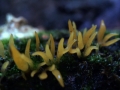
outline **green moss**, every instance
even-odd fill
[[[77,88],[81,88],[81,90],[91,90],[94,88],[104,90],[108,88],[115,88],[116,90],[120,89],[119,86],[109,86],[109,84],[112,85],[112,84],[119,85],[120,81],[115,80],[118,79],[117,76],[120,76],[120,52],[119,41],[117,44],[118,49],[116,51],[112,52],[111,53],[110,48],[105,48],[101,47],[99,51],[99,52],[94,51],[87,57],[82,57],[78,58],[76,54],[72,54],[67,53],[62,56],[59,64],[55,64],[57,65],[57,68],[61,73],[63,77],[65,83],[65,87],[64,89],[60,87],[58,83],[51,73],[48,71],[47,73],[49,77],[48,78],[48,79],[42,81],[38,79],[37,75],[36,74],[34,78],[31,78],[29,74],[27,77],[27,81],[23,80],[25,79],[20,79],[22,78],[21,73],[21,71],[17,69],[17,67],[14,63],[9,53],[8,49],[8,44],[9,40],[5,39],[7,40],[2,40],[3,43],[6,51],[5,52],[6,58],[4,59],[0,58],[0,64],[1,64],[7,60],[11,61],[10,62],[10,64],[5,75],[5,76],[2,81],[2,86],[6,89],[10,88],[15,84],[10,82],[16,82],[14,81],[21,80],[17,84],[15,88],[17,89],[19,88],[24,89],[22,88],[28,89],[31,87],[32,89],[41,90],[48,90],[51,88],[54,90],[60,88],[64,90],[74,90]],[[22,53],[24,53],[24,52],[28,38],[23,39],[19,39],[15,38],[15,44],[18,50]],[[34,65],[34,69],[36,69],[38,64],[44,61],[43,60],[42,58],[37,56],[33,57],[31,56],[32,61],[33,59]],[[68,33],[64,33],[62,32],[57,35],[58,31],[57,33],[53,31],[49,31],[48,34],[49,36],[49,33],[52,33],[55,38],[55,40],[59,41],[60,38],[57,36],[63,37],[63,35],[66,35],[66,37]],[[30,55],[35,51],[35,37],[30,37],[32,42],[31,43],[30,52],[31,50]],[[41,50],[43,50],[46,42],[48,40],[44,40],[40,37],[44,34],[42,33],[39,34],[40,39],[41,47],[40,45]],[[9,82],[3,80],[6,78]],[[95,45],[94,42],[93,45]],[[6,86],[7,84],[7,88]]]

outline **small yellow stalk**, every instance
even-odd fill
[[[43,71],[42,73],[38,75],[39,79],[43,80],[47,78],[48,76],[46,72],[47,71]]]
[[[48,67],[47,70],[52,71],[56,69],[55,64],[52,64],[52,66]]]
[[[45,52],[47,56],[50,60],[53,60],[53,56],[49,48],[48,44],[47,45],[46,43]]]
[[[61,73],[56,69],[52,71],[52,73],[55,77],[61,86],[64,87],[64,83]]]
[[[101,22],[100,28],[98,32],[97,39],[98,39],[98,43],[101,44],[104,37],[105,31],[106,31],[106,27],[103,20]]]
[[[117,39],[114,39],[102,44],[102,46],[109,46],[120,40],[120,38],[115,38]]]
[[[49,45],[50,49],[51,52],[54,57],[55,53],[55,44],[53,36],[50,34],[50,37],[47,43]]]
[[[88,41],[88,40],[90,37],[94,32],[96,28],[96,25],[94,25],[84,34],[83,39],[84,46]]]
[[[64,41],[64,38],[62,38],[59,43],[58,46],[57,54],[57,58],[60,59],[63,54],[64,49],[63,45]]]
[[[49,64],[49,59],[47,55],[46,54],[46,53],[39,51],[35,52],[31,55],[33,56],[38,55],[42,57],[44,61],[44,63],[45,61],[48,66]]]
[[[95,38],[95,37],[97,34],[97,32],[94,32],[88,40],[88,41],[85,46],[85,48],[86,48],[90,47],[92,43]]]
[[[11,62],[7,61],[3,63],[1,68],[1,72],[4,73],[10,63]]]
[[[10,36],[9,45],[10,47],[11,45],[15,46],[14,41],[12,33]]]
[[[73,28],[71,20],[68,20],[68,26],[70,34],[72,31],[73,33]]]
[[[70,53],[72,54],[77,53],[77,55],[80,59],[81,53],[81,52],[79,48],[74,48],[76,49],[70,49],[69,52]]]
[[[36,31],[35,32],[36,44],[36,51],[39,51],[39,47],[40,43],[39,37]]]
[[[29,67],[28,68],[28,63],[21,58],[21,54],[20,53],[15,47],[10,45],[10,49],[12,54],[13,59],[18,68],[19,69],[25,72],[28,71]]]
[[[25,50],[25,54],[29,59],[30,57],[30,53],[29,55],[30,51],[30,47],[31,39],[29,39],[26,46]]]
[[[78,47],[81,51],[84,47],[83,38],[82,39],[82,34],[79,30],[78,35]]]
[[[0,56],[2,56],[2,58],[6,58],[5,57],[4,51],[5,52],[3,43],[2,42],[1,40],[0,43]]]
[[[71,31],[67,44],[68,45],[74,40],[73,35],[74,37],[74,33],[72,32]]]
[[[87,31],[87,29],[86,27],[83,31],[83,37]]]
[[[119,35],[116,33],[109,33],[111,34],[106,35],[103,40],[102,42],[104,43],[110,39],[111,37]]]
[[[31,77],[35,77],[33,76],[39,71],[37,70],[33,70],[31,73]]]
[[[43,63],[38,64],[37,69],[33,70],[31,73],[31,77],[35,77],[34,76],[39,70],[42,66],[46,65],[46,62],[41,62]]]
[[[33,67],[33,61],[24,54],[21,54],[21,59],[25,61],[25,63],[26,61],[29,66],[31,70]]]
[[[74,34],[73,38],[76,39],[77,39],[77,31],[75,22],[73,22],[73,30]]]
[[[87,48],[84,53],[84,57],[85,56],[91,55],[90,54],[93,49],[98,49],[98,47],[96,46],[91,46]]]

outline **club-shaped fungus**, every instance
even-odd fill
[[[1,74],[0,77],[0,84],[2,79],[5,75],[7,70],[6,70],[10,63],[11,62],[7,61],[2,64],[0,74]]]
[[[69,19],[68,24],[70,35],[70,36],[68,40],[67,45],[74,40],[74,36],[78,37],[77,38],[77,44],[74,45],[73,48],[72,47],[69,51],[69,53],[74,54],[72,53],[77,53],[77,55],[80,59],[81,54],[81,50],[84,49],[83,55],[86,56],[88,56],[91,52],[93,49],[98,49],[97,46],[92,46],[90,45],[94,42],[93,41],[95,38],[97,34],[97,32],[95,32],[96,26],[97,25],[93,25],[89,30],[84,32],[84,35],[82,35],[82,34],[79,30],[79,32],[77,31],[75,23],[73,21],[73,26],[72,24],[70,20]],[[76,32],[78,32],[78,36],[75,32],[74,34],[74,30],[75,28]]]
[[[11,62],[7,61],[3,63],[1,68],[1,72],[4,73],[10,63]]]
[[[10,46],[14,45],[12,46],[16,45],[14,43],[13,35],[12,34],[10,35],[9,46]]]
[[[83,40],[84,45],[87,43],[90,37],[95,31],[97,26],[95,25],[93,25],[89,30],[84,33]]]
[[[79,30],[78,35],[78,47],[81,51],[84,47],[84,45],[82,37],[82,34]]]
[[[50,36],[50,37],[47,43],[49,45],[50,49],[51,52],[54,57],[55,54],[55,44],[54,39],[51,33]]]
[[[31,39],[29,39],[26,46],[25,50],[25,54],[29,59],[30,57],[30,53],[29,55],[30,51],[30,47]]]
[[[98,42],[98,45],[102,47],[103,46],[109,46],[120,40],[120,38],[116,38],[111,40],[108,40],[113,37],[119,35],[115,33],[112,33],[105,35],[106,27],[103,20],[101,22],[100,28],[98,32],[97,38]]]
[[[36,51],[39,51],[40,40],[38,35],[36,31],[35,33],[36,43]]]
[[[14,46],[10,45],[10,48],[12,56],[13,59],[18,68],[19,69],[24,72],[26,72],[31,68],[33,67],[33,63],[32,60],[23,54],[20,53]]]
[[[71,22],[71,20],[68,20],[68,26],[70,34],[73,33],[74,33],[73,38],[76,39],[77,39],[77,33],[76,26],[75,22]]]
[[[2,58],[5,58],[5,54],[3,53],[5,53],[4,46],[1,40],[0,43],[0,56],[2,56]]]
[[[77,30],[75,22],[70,22],[72,21],[68,20],[68,26],[70,35],[67,41],[66,46],[65,48],[64,45],[64,38],[61,38],[58,44],[57,50],[55,50],[55,42],[53,37],[50,33],[50,37],[48,41],[45,46],[45,51],[40,51],[39,48],[40,44],[40,40],[38,35],[35,31],[36,47],[36,52],[33,53],[31,57],[36,55],[42,57],[43,61],[44,62],[39,63],[38,62],[34,68],[34,64],[33,60],[30,59],[30,49],[31,39],[28,40],[26,46],[25,51],[24,53],[20,53],[15,46],[14,42],[13,35],[11,34],[9,42],[9,49],[10,55],[15,63],[18,69],[22,71],[22,75],[25,80],[26,78],[26,73],[30,73],[30,76],[33,77],[37,74],[39,79],[43,80],[47,78],[48,76],[47,71],[50,71],[59,83],[61,87],[64,87],[64,82],[61,74],[59,70],[57,65],[60,63],[61,58],[65,53],[69,53],[72,54],[76,53],[79,58],[80,58],[81,55],[85,56],[85,57],[90,55],[92,51],[92,50],[100,48],[98,47],[101,46],[108,46],[120,40],[120,38],[116,38],[111,40],[108,40],[113,37],[119,35],[115,33],[112,33],[105,35],[106,27],[103,20],[101,22],[100,28],[98,32],[94,31],[96,30],[96,25],[92,25],[92,26],[89,30],[85,29],[83,33]],[[9,61],[5,61],[1,67],[1,73],[5,73],[7,68],[10,63]],[[0,41],[0,56],[5,57],[4,51],[5,53],[4,47],[2,41]],[[99,46],[92,46],[96,44],[94,41],[94,40],[97,35],[97,45]],[[55,53],[55,52],[57,52],[56,56]],[[41,69],[42,67],[42,71],[40,71]]]
[[[66,48],[65,49],[63,45],[64,43],[64,38],[61,39],[58,45],[57,55],[56,60],[54,60],[54,56],[55,50],[54,51],[55,48],[51,46],[56,46],[54,44],[54,40],[51,34],[50,37],[50,38],[47,43],[45,48],[45,52],[39,51],[34,52],[32,55],[33,56],[38,55],[42,57],[44,61],[43,64],[40,64],[37,69],[38,70],[33,70],[31,74],[31,78],[32,77],[38,72],[39,68],[46,64],[48,67],[49,68],[45,69],[41,74],[40,73],[38,77],[41,79],[46,79],[47,77],[47,73],[46,72],[47,70],[52,72],[52,73],[58,81],[61,86],[64,87],[64,83],[62,77],[62,76],[55,66],[55,63],[58,63],[62,55],[68,52],[69,51],[76,40],[71,41],[69,45],[68,44]]]

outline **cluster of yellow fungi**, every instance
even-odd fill
[[[30,49],[31,39],[29,39],[26,45],[25,51],[24,53],[20,53],[16,48],[14,42],[13,35],[11,34],[9,42],[9,52],[15,63],[18,69],[22,71],[22,75],[24,79],[28,79],[26,77],[26,73],[30,73],[30,76],[33,77],[37,74],[42,66],[47,65],[48,67],[43,70],[42,73],[38,74],[39,79],[41,79],[42,80],[48,78],[47,71],[50,71],[55,77],[61,86],[64,87],[64,82],[61,74],[59,70],[57,69],[56,64],[58,64],[59,63],[61,58],[65,53],[69,53],[71,54],[76,53],[79,58],[82,56],[80,55],[86,56],[90,55],[91,51],[95,49],[95,50],[99,50],[99,47],[108,46],[120,40],[120,38],[117,38],[110,40],[109,39],[114,36],[119,35],[115,33],[109,33],[111,34],[104,35],[106,30],[106,28],[103,20],[101,21],[101,25],[99,31],[95,31],[96,29],[96,25],[92,25],[92,27],[88,30],[84,30],[84,31],[82,34],[81,32],[77,30],[76,25],[73,21],[72,23],[69,19],[68,23],[69,31],[70,35],[68,40],[67,43],[66,47],[64,49],[64,38],[61,38],[58,44],[57,55],[55,55],[55,42],[53,37],[50,33],[50,37],[48,41],[45,46],[45,51],[40,51],[39,47],[40,45],[40,40],[38,35],[35,31],[36,45],[36,51],[30,55]],[[43,62],[38,64],[36,69],[32,68],[34,67],[34,63],[30,56],[36,56],[36,55],[41,57],[43,58]],[[5,57],[4,51],[4,47],[1,41],[0,42],[0,56]],[[1,70],[1,72],[5,72],[6,69],[9,64],[9,61],[7,61],[2,65]],[[97,35],[97,42],[95,46],[92,45],[92,43],[94,40]],[[84,52],[81,52],[82,51]]]
[[[68,42],[67,44],[69,45],[71,41],[76,40],[76,42],[73,47],[69,50],[69,53],[77,53],[77,56],[80,57],[81,55],[82,54],[84,55],[82,56],[86,56],[90,55],[91,51],[95,49],[95,50],[99,50],[100,47],[104,47],[109,46],[113,44],[119,40],[120,40],[120,38],[116,38],[111,40],[108,40],[114,36],[115,36],[119,35],[116,33],[112,33],[105,35],[106,27],[103,20],[101,22],[100,28],[98,32],[96,31],[95,31],[97,26],[96,25],[92,25],[92,26],[87,32],[86,28],[83,32],[83,34],[79,31],[77,30],[76,25],[73,21],[72,23],[69,19],[68,24],[70,36],[69,40],[68,38]],[[97,41],[95,46],[92,46],[92,44],[96,36],[97,36]],[[81,49],[83,52],[83,53],[81,53]]]

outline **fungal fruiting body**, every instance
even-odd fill
[[[79,59],[82,57],[86,57],[90,55],[91,54],[93,50],[99,50],[100,47],[105,47],[113,44],[119,40],[120,40],[120,38],[116,38],[111,40],[108,40],[114,36],[115,36],[119,35],[115,33],[110,33],[106,35],[105,34],[106,28],[103,20],[101,21],[101,25],[99,30],[97,33],[96,28],[97,27],[96,25],[92,25],[92,26],[89,30],[85,29],[82,34],[82,32],[77,30],[75,22],[71,22],[69,19],[68,23],[69,33],[69,37],[67,41],[66,46],[64,46],[65,43],[63,38],[62,37],[58,43],[57,51],[55,48],[56,47],[54,39],[51,33],[50,36],[46,44],[45,45],[45,50],[43,51],[40,50],[40,41],[39,36],[35,31],[35,35],[36,45],[35,50],[31,55],[30,50],[32,39],[29,39],[27,42],[25,50],[21,53],[16,47],[13,37],[12,33],[9,40],[8,49],[8,51],[18,69],[22,71],[22,75],[24,79],[27,79],[26,74],[26,73],[33,77],[37,74],[39,79],[43,80],[47,78],[48,77],[47,70],[48,72],[49,70],[59,83],[61,87],[65,87],[64,82],[62,75],[58,69],[59,68],[57,68],[61,60],[61,57],[65,54],[67,53],[72,54],[76,53]],[[0,41],[0,56],[3,58],[5,58],[5,50],[2,41]],[[42,62],[36,64],[36,68],[34,60],[31,59],[31,57],[36,57],[34,56],[42,57]],[[1,70],[1,72],[5,72],[6,70],[6,69],[10,63],[11,62],[7,61],[2,65]],[[42,68],[44,70],[41,72],[38,71]],[[97,35],[97,41],[96,43],[95,39]],[[44,68],[42,67],[47,66]]]

